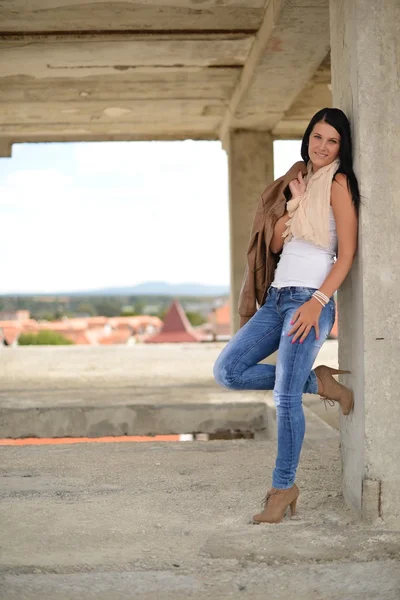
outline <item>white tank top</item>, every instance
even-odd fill
[[[284,244],[282,252],[274,275],[274,279],[271,285],[273,287],[279,288],[291,286],[319,288],[329,273],[335,261],[337,250],[337,238],[336,225],[332,208],[330,205],[329,218],[329,226],[330,244],[329,249],[325,249],[312,243],[293,237],[288,243]]]

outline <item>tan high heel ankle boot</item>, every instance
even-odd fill
[[[273,488],[268,492],[264,501],[264,508],[262,512],[253,516],[252,520],[253,524],[268,523],[279,523],[283,518],[289,505],[290,507],[292,517],[296,514],[296,506],[299,493],[299,489],[295,483],[290,489],[279,489]]]
[[[335,401],[339,403],[343,414],[347,415],[352,411],[354,404],[354,396],[352,390],[341,384],[332,376],[335,374],[350,373],[350,371],[332,368],[325,365],[320,365],[314,369],[319,385],[318,394],[324,399]]]

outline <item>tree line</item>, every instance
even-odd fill
[[[31,318],[38,320],[54,321],[64,318],[103,316],[107,317],[126,316],[136,316],[147,314],[163,318],[173,298],[166,296],[78,296],[45,295],[41,296],[0,296],[0,311],[14,312],[18,310],[29,310]],[[192,325],[199,325],[206,322],[208,314],[215,304],[216,297],[194,297],[178,297]]]

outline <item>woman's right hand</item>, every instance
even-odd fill
[[[298,177],[290,182],[289,184],[289,188],[292,194],[292,198],[295,198],[299,196],[305,192],[306,188],[306,184],[303,178],[302,172],[300,170],[298,176]]]

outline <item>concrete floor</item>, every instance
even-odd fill
[[[400,596],[400,533],[388,530],[382,521],[371,525],[360,524],[343,502],[340,490],[340,458],[337,439],[304,448],[297,480],[301,493],[298,505],[299,516],[276,525],[251,525],[248,520],[259,508],[269,482],[274,460],[274,441],[232,441],[161,443],[81,444],[68,446],[8,447],[2,449],[1,485],[0,598],[6,600],[38,600],[47,597],[53,600],[99,600],[213,598],[246,598],[265,600],[266,594],[276,600],[397,600]]]
[[[298,517],[284,520],[281,524],[254,526],[249,523],[269,486],[275,455],[275,441],[266,439],[226,441],[165,443],[104,443],[49,446],[2,447],[0,474],[0,600],[58,600],[199,599],[247,598],[265,600],[266,594],[276,600],[396,600],[400,599],[400,534],[380,520],[372,524],[361,523],[344,503],[341,493],[341,468],[338,432],[317,416],[316,406],[327,414],[337,414],[330,408],[326,411],[318,397],[304,397],[307,428],[297,480],[301,492]],[[27,402],[33,411],[37,400],[48,407],[56,397],[79,408],[79,400],[91,393],[92,409],[111,389],[117,392],[112,405],[115,410],[124,405],[128,392],[140,384],[136,399],[151,405],[155,387],[158,398],[175,399],[175,409],[197,408],[198,403],[237,405],[237,393],[218,389],[212,382],[211,367],[221,347],[201,345],[195,347],[114,349],[113,353],[85,352],[4,352],[2,405]],[[316,362],[336,363],[336,342],[326,343]],[[249,408],[271,401],[264,393],[246,394]]]

